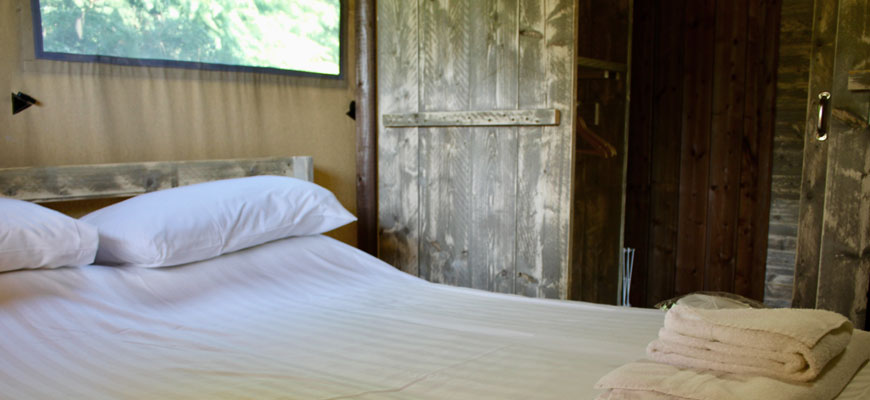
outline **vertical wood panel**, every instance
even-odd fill
[[[378,178],[379,230],[379,254],[383,260],[413,275],[419,275],[419,202],[418,179],[419,172],[418,155],[418,128],[397,128],[385,129],[379,118],[378,155]],[[377,0],[377,38],[379,78],[377,82],[379,114],[419,112],[418,17],[417,3],[400,0]]]
[[[817,96],[820,91],[829,90],[832,84],[834,53],[838,21],[838,0],[821,1],[816,0],[814,8],[813,40],[812,60],[808,92],[807,115],[812,116],[806,120],[803,165],[801,183],[800,205],[795,270],[795,280],[792,307],[815,308],[818,279],[818,268],[820,260],[820,248],[823,218],[828,150],[824,143],[816,140],[815,128],[817,119],[814,113],[818,104]]]
[[[770,306],[785,307],[791,305],[794,280],[801,175],[809,80],[810,56],[812,50],[813,0],[783,0],[781,6],[781,18],[778,48],[778,59],[776,75],[775,127],[772,164],[770,212],[764,302]]]
[[[780,0],[768,0],[758,3],[758,7],[750,7],[747,28],[747,65],[746,92],[744,108],[744,126],[741,159],[740,191],[737,232],[737,255],[734,280],[734,291],[744,296],[761,300],[764,293],[764,267],[766,255],[769,208],[764,206],[770,202],[770,174],[774,124],[773,120],[777,53],[776,39],[778,35]]]
[[[732,291],[734,286],[734,274],[736,250],[736,227],[738,210],[741,144],[743,128],[743,101],[745,97],[747,0],[717,1],[716,42],[714,68],[714,94],[711,145],[707,235],[708,245],[704,289],[710,290]]]
[[[835,62],[831,90],[832,119],[827,142],[828,152],[825,201],[817,296],[817,307],[838,312],[850,318],[855,326],[864,328],[867,302],[866,293],[870,276],[870,127],[867,120],[870,104],[866,93],[847,90],[849,70],[870,68],[870,3],[866,0],[841,0],[838,21]]]
[[[539,296],[538,286],[543,268],[541,241],[544,234],[543,227],[543,206],[546,201],[545,187],[541,174],[545,167],[542,151],[544,134],[542,127],[528,128],[521,126],[518,130],[519,149],[517,171],[517,229],[515,293],[535,297]],[[534,0],[519,0],[519,26],[518,51],[519,78],[518,104],[519,108],[536,107],[544,107],[547,103],[547,77],[545,28],[546,2]]]
[[[635,249],[630,302],[633,306],[647,307],[646,291],[649,266],[650,179],[652,128],[652,100],[653,68],[632,68],[633,77],[630,90],[631,95],[629,132],[631,136],[628,142],[628,160],[626,186],[627,196],[625,210],[625,246]],[[652,66],[657,33],[654,28],[655,3],[648,1],[638,1],[634,8],[634,26],[632,42],[632,65]]]
[[[547,89],[547,107],[563,110],[561,125],[544,127],[542,136],[543,186],[545,195],[542,209],[543,217],[541,244],[541,283],[539,287],[540,297],[555,298],[566,298],[570,273],[571,225],[572,167],[574,143],[573,138],[574,100],[575,22],[576,0],[547,0],[545,36],[547,53],[547,75],[545,80]]]
[[[422,276],[430,281],[461,286],[471,286],[471,275],[468,260],[471,208],[471,159],[468,128],[421,128],[420,159],[422,174],[420,218],[421,232],[420,263],[427,268]],[[468,0],[423,1],[421,19],[421,111],[455,111],[468,109],[469,89],[469,46],[470,12]]]
[[[487,127],[473,129],[471,133],[472,179],[473,198],[471,208],[470,263],[473,269],[471,287],[498,292],[512,293],[515,276],[516,211],[517,127]],[[517,105],[518,70],[517,65],[517,0],[479,0],[471,2],[471,11],[470,54],[479,55],[471,60],[469,101],[470,109],[515,109]]]
[[[707,219],[708,183],[710,171],[710,148],[713,90],[713,70],[716,17],[716,1],[689,1],[686,8],[685,64],[683,81],[685,98],[690,100],[686,102],[683,114],[683,134],[680,159],[680,210],[678,220],[679,244],[677,248],[675,293],[686,293],[703,288],[705,273],[707,241]]]
[[[649,121],[644,123],[638,115],[631,115],[629,183],[634,175],[640,184],[629,185],[628,204],[642,204],[649,198],[649,220],[626,221],[627,244],[633,228],[648,233],[648,240],[631,239],[632,243],[646,244],[646,262],[637,260],[635,273],[646,271],[646,305],[652,304],[678,294],[701,290],[736,291],[760,299],[765,268],[767,219],[769,209],[771,146],[773,109],[779,0],[751,1],[689,1],[655,2],[655,35],[646,60],[633,62],[634,88],[652,87],[651,93],[633,91],[631,103],[650,101]],[[643,36],[642,12],[639,6],[635,40],[650,40]],[[649,140],[649,163],[642,162],[645,155],[630,154],[636,151],[645,152],[644,140]],[[649,193],[644,193],[642,184],[646,173],[650,176]],[[628,215],[639,215],[636,210],[627,210]],[[644,278],[634,275],[633,283]]]
[[[374,0],[356,0],[356,38],[357,42],[356,63],[357,71],[356,75],[357,169],[356,189],[357,193],[357,238],[358,248],[377,257],[378,248],[377,215],[377,172],[376,166],[377,142],[377,121],[375,77],[376,60],[375,37],[375,11]]]
[[[650,266],[647,292],[648,296],[647,303],[652,304],[672,296],[674,292],[677,239],[678,204],[679,168],[682,118],[679,112],[684,106],[682,79],[683,67],[684,19],[686,0],[681,0],[669,3],[669,9],[659,9],[657,14],[656,29],[660,36],[654,64],[655,75],[653,105],[653,133],[651,178],[652,182],[651,191]]]

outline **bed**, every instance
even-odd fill
[[[578,302],[536,299],[433,284],[401,272],[363,252],[318,233],[272,240],[208,259],[161,268],[99,265],[15,270],[0,273],[0,399],[113,398],[452,399],[594,399],[599,393],[592,385],[609,370],[644,356],[644,349],[662,325],[664,314],[660,310],[627,308]],[[870,371],[865,365],[838,399],[866,399],[870,394]]]

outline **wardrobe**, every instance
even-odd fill
[[[528,296],[616,303],[619,296],[625,190],[627,113],[630,78],[631,0],[608,1],[536,0],[381,0],[376,2],[378,143],[377,148],[379,257],[401,270],[434,282]]]

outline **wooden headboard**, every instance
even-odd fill
[[[154,162],[82,165],[50,167],[29,167],[0,169],[0,195],[12,198],[37,202],[46,202],[134,196],[138,194],[169,188],[214,180],[257,175],[272,175],[287,176],[313,181],[313,160],[308,156],[266,158],[165,162]]]

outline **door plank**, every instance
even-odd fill
[[[547,75],[544,81],[547,89],[548,107],[564,111],[561,125],[544,127],[541,140],[543,169],[539,172],[543,179],[544,201],[541,210],[543,214],[542,222],[541,253],[540,297],[565,299],[567,295],[570,276],[571,224],[571,205],[572,171],[574,139],[572,122],[574,118],[574,86],[573,75],[575,54],[574,39],[576,0],[547,0],[545,36],[547,55]]]
[[[470,287],[504,293],[512,293],[515,279],[516,211],[517,127],[471,127],[472,185],[473,198],[471,208],[469,255],[472,272]],[[470,54],[479,56],[470,58],[469,93],[469,108],[474,109],[500,109],[499,113],[521,113],[525,110],[514,110],[517,106],[518,75],[517,60],[517,0],[476,0],[471,2],[471,13],[473,20],[470,33]],[[545,114],[536,116],[535,120],[555,122],[558,115],[557,110],[546,110]],[[512,119],[521,120],[517,115]]]
[[[573,147],[571,125],[573,116],[572,87],[574,17],[575,3],[569,0],[520,0],[519,8],[519,108],[556,108],[562,112],[562,120],[560,126],[539,128],[519,128],[518,190],[517,211],[517,276],[515,293],[536,297],[566,298],[567,292],[569,257],[570,223],[571,151]]]
[[[866,294],[870,277],[870,131],[865,123],[870,102],[864,94],[848,91],[849,70],[870,67],[870,9],[870,3],[866,0],[840,0],[840,6],[831,102],[833,109],[830,133],[827,142],[828,150],[824,218],[817,296],[817,307],[838,312],[850,318],[855,326],[864,328],[867,302]]]
[[[378,117],[378,196],[379,254],[384,261],[412,275],[419,275],[419,191],[418,187],[419,167],[418,153],[419,128],[385,128]],[[378,19],[377,28],[378,73],[377,88],[379,113],[406,113],[419,111],[418,30],[418,3],[401,0],[378,0],[376,5]]]
[[[839,0],[816,0],[814,6],[813,47],[812,51],[807,106],[807,115],[804,139],[804,152],[801,183],[799,221],[796,250],[795,273],[792,306],[802,308],[815,308],[817,301],[818,271],[819,266],[825,192],[828,148],[824,143],[816,140],[818,93],[831,88],[833,76],[835,42],[838,22]]]
[[[420,249],[421,276],[431,281],[459,286],[471,286],[471,271],[468,258],[469,253],[472,194],[470,139],[466,128],[447,127],[421,129],[420,161],[422,168],[420,219],[422,239]],[[421,24],[421,112],[436,110],[456,111],[467,110],[470,90],[469,83],[469,30],[472,23],[469,0],[423,1]]]
[[[543,210],[540,205],[545,203],[541,174],[544,169],[542,154],[543,127],[519,127],[518,132],[518,149],[517,180],[516,277],[514,293],[535,297],[539,297],[538,285],[542,269],[542,252],[540,241],[543,235]],[[547,71],[545,61],[546,51],[546,41],[544,40],[546,7],[545,1],[520,0],[518,19],[519,36],[518,41],[518,106],[522,108],[545,107],[547,103],[546,88],[545,84]]]

